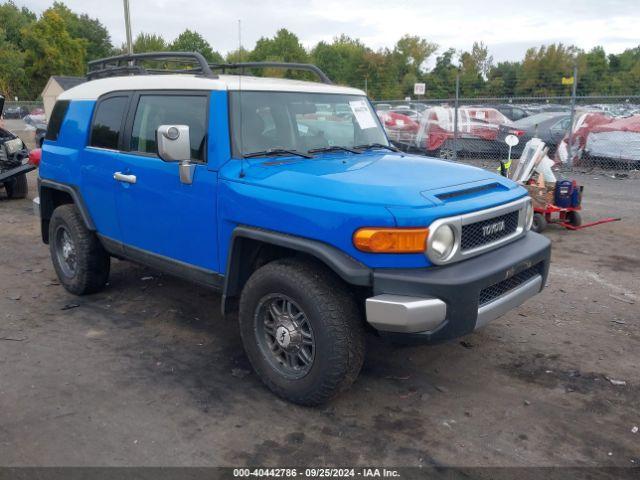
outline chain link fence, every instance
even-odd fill
[[[509,160],[518,160],[531,139],[541,139],[547,155],[561,171],[604,171],[610,175],[627,176],[632,172],[638,177],[640,172],[640,96],[594,96],[582,97],[572,96],[488,98],[465,98],[457,97],[445,99],[378,101],[374,105],[391,141],[402,150],[471,164],[499,171],[501,161],[509,165]]]

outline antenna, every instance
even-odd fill
[[[238,74],[238,96],[240,132],[239,144],[239,148],[241,157],[241,167],[239,175],[240,179],[245,177],[244,163],[243,142],[243,107],[241,98],[242,94],[242,79],[243,69],[241,69]],[[238,38],[239,46],[238,53],[239,63],[243,62],[242,61],[242,48],[241,25],[241,21],[239,18],[238,23]]]

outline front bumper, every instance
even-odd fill
[[[379,269],[374,271],[374,296],[366,300],[367,321],[382,334],[401,337],[402,341],[438,342],[466,335],[508,312],[539,292],[544,287],[548,273],[550,256],[550,241],[545,237],[529,231],[526,236],[505,246],[471,259],[445,266],[422,269]]]

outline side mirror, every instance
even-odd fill
[[[185,184],[192,184],[195,170],[195,165],[191,163],[191,144],[190,139],[189,126],[183,125],[162,125],[157,128],[156,138],[158,154],[161,159],[168,162],[176,161],[180,162],[179,167],[180,181]]]

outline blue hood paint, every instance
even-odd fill
[[[371,151],[363,154],[321,154],[312,159],[283,157],[245,161],[245,176],[241,181],[264,187],[345,202],[393,207],[421,207],[434,206],[444,203],[428,193],[432,190],[436,191],[464,189],[466,184],[482,182],[499,183],[505,191],[515,188],[515,184],[483,169],[421,156],[404,155],[388,152]]]

